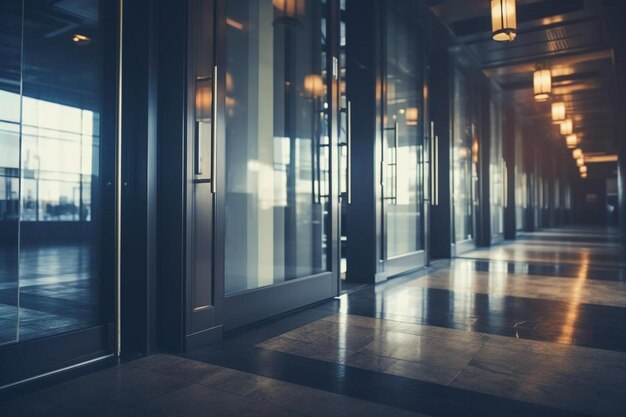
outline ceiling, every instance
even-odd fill
[[[0,0],[1,4],[0,9],[0,90],[18,93],[21,87],[24,95],[31,97],[87,109],[97,109],[99,105],[100,66],[102,57],[101,28],[99,21],[100,0]],[[77,42],[72,39],[76,33],[88,37],[88,42]]]
[[[432,2],[431,10],[438,15],[481,65],[484,73],[501,87],[506,97],[515,102],[519,110],[530,123],[546,125],[555,137],[559,137],[557,125],[551,125],[551,102],[538,103],[534,99],[532,89],[532,73],[540,65],[551,68],[553,76],[553,92],[551,101],[565,101],[568,116],[574,120],[574,130],[582,140],[581,146],[586,153],[611,154],[616,152],[617,137],[615,125],[614,96],[614,68],[613,53],[616,41],[625,37],[624,21],[626,0],[517,0],[517,13],[518,31],[516,40],[509,43],[501,43],[491,40],[490,0],[442,0]]]

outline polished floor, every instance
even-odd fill
[[[100,322],[100,301],[98,297],[102,286],[97,273],[97,260],[93,258],[90,244],[43,244],[22,247],[19,254],[20,263],[19,280],[16,268],[6,271],[11,263],[5,261],[8,256],[0,257],[0,295],[0,344],[20,342],[66,332],[91,326]]]
[[[626,264],[623,251],[615,242],[615,233],[608,229],[572,228],[533,233],[487,250],[476,250],[450,262],[440,262],[419,273],[393,279],[376,286],[365,286],[318,305],[227,335],[223,342],[182,356],[156,355],[132,361],[6,400],[0,407],[0,415],[29,416],[417,416],[531,416],[626,415]]]

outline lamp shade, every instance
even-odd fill
[[[584,160],[581,156],[580,158],[577,158],[576,161],[577,166],[581,167],[584,166]]]
[[[573,150],[572,154],[574,159],[578,159],[583,157],[583,153],[581,149],[579,148],[577,148]]]
[[[560,125],[560,133],[563,135],[571,135],[573,132],[573,121],[570,119],[565,119]]]
[[[411,108],[407,108],[405,112],[407,125],[417,125],[419,116],[419,111],[417,107],[409,107]]]
[[[273,6],[275,7],[277,15],[280,17],[292,18],[296,18],[304,13],[305,0],[273,0]]]
[[[579,170],[581,174],[587,174],[588,171],[587,166],[584,165],[579,167]]]
[[[491,0],[492,37],[495,41],[502,42],[508,42],[513,41],[516,37],[517,26],[516,19],[516,0]]]
[[[212,106],[213,101],[212,96],[212,84],[210,79],[200,79],[196,81],[195,102],[196,120],[210,120],[211,116]]]
[[[562,122],[565,118],[566,116],[566,112],[565,103],[561,102],[554,102],[556,103],[552,103],[552,118],[553,122],[558,123]]]
[[[533,75],[533,83],[535,99],[538,101],[545,101],[549,98],[551,91],[551,71],[548,69],[541,69],[535,71]]]
[[[566,137],[566,143],[568,148],[573,149],[578,145],[578,138],[576,134],[571,134]]]
[[[321,75],[317,74],[309,74],[304,77],[304,88],[309,97],[318,98],[322,96],[324,91],[324,82]]]

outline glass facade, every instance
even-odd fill
[[[225,285],[227,295],[262,287],[327,271],[330,177],[326,56],[326,1],[231,0],[227,3],[226,80],[226,246]]]
[[[47,3],[10,0],[2,3],[1,35],[10,43],[1,51],[0,69],[0,343],[23,341],[88,327],[104,322],[111,311],[103,304],[104,290],[101,253],[103,218],[101,168],[112,160],[104,161],[101,140],[101,119],[103,108],[103,46],[105,42],[100,16],[100,1],[73,5],[68,2]],[[63,22],[73,21],[70,30]]]
[[[453,123],[452,172],[453,182],[452,187],[454,210],[454,231],[455,243],[473,239],[473,222],[474,209],[473,197],[474,180],[476,176],[476,166],[474,162],[474,130],[472,122],[471,105],[471,86],[467,78],[459,69],[455,67],[453,81]]]
[[[423,122],[420,114],[423,109],[423,52],[421,44],[422,35],[418,25],[408,10],[412,9],[407,1],[386,2],[387,7],[385,21],[385,89],[383,106],[384,110],[384,128],[382,156],[385,169],[383,173],[383,198],[385,229],[386,257],[390,258],[408,254],[423,249],[423,162],[422,158],[423,136]]]

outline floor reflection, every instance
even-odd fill
[[[19,289],[15,280],[0,283],[0,343],[23,341],[84,328],[99,323],[99,308],[98,297],[100,284],[97,278],[96,269],[89,244],[65,244],[63,245],[44,245],[23,247],[20,251],[20,272]]]

